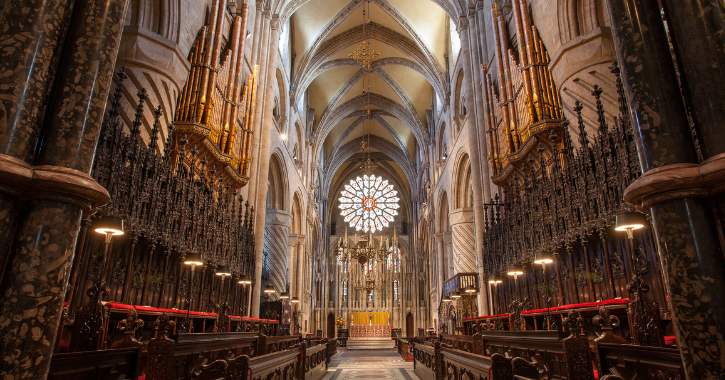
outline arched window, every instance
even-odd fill
[[[393,280],[393,285],[392,283],[393,289],[393,302],[398,302],[400,301],[399,292],[399,281],[397,280]]]
[[[347,301],[348,299],[348,282],[347,280],[343,280],[342,283],[341,296],[341,300],[343,301]]]

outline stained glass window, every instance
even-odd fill
[[[397,193],[392,184],[380,177],[364,175],[362,178],[358,177],[345,187],[341,194],[339,207],[346,223],[358,230],[370,231],[375,232],[389,226],[398,212],[399,207]]]
[[[375,291],[371,290],[368,293],[368,302],[373,302],[374,298],[374,292]],[[374,282],[369,282],[370,287],[371,286],[374,286]]]
[[[392,269],[394,273],[400,273],[400,249],[394,245],[389,248],[389,253],[387,261],[387,268]]]
[[[393,283],[393,301],[395,302],[399,302],[399,284],[398,280],[394,280]]]
[[[342,297],[342,301],[347,301],[348,297],[348,282],[347,280],[343,280],[342,283],[342,287],[341,291]]]

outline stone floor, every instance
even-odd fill
[[[371,351],[364,351],[339,349],[338,352],[332,359],[328,369],[328,373],[322,380],[365,379],[390,379],[407,380],[418,379],[413,370],[413,362],[404,362],[395,349]]]

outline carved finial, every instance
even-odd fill
[[[568,315],[563,321],[563,325],[565,329],[569,330],[570,334],[574,336],[578,336],[581,335],[581,330],[583,327],[584,320],[578,310],[571,310]]]
[[[135,309],[131,309],[125,319],[118,322],[117,329],[123,332],[123,337],[121,340],[114,342],[111,346],[112,349],[121,348],[142,347],[144,344],[136,339],[136,332],[144,326],[145,322],[139,318]]]
[[[168,314],[164,312],[163,314],[159,316],[153,324],[153,330],[157,332],[157,336],[156,339],[167,338],[169,331],[173,331],[175,324],[174,320],[170,320]]]

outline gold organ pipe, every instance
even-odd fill
[[[523,81],[527,99],[527,106],[530,116],[532,122],[537,122],[539,119],[535,108],[532,79],[531,74],[531,61],[528,53],[530,50],[529,41],[525,39],[523,17],[522,13],[526,11],[525,4],[521,4],[519,0],[514,0],[513,3],[516,27],[519,43],[519,50],[524,77]]]
[[[488,111],[489,112],[485,112],[488,127],[487,131],[489,150],[489,159],[494,175],[496,174],[495,153],[498,149],[498,145],[494,145],[494,141],[493,136],[495,124],[494,125],[493,108],[491,107],[490,86],[491,86],[490,77],[486,72],[486,65],[482,64],[482,72],[484,80],[484,91],[485,105]]]
[[[237,54],[236,66],[234,73],[232,97],[233,105],[231,109],[228,122],[229,128],[229,134],[225,146],[221,147],[226,154],[231,154],[236,127],[236,123],[239,112],[239,107],[241,104],[240,93],[243,86],[243,75],[242,77],[244,59],[245,43],[244,31],[246,30],[248,10],[248,4],[243,4],[241,17],[234,21],[239,24],[240,36],[241,39],[238,47]]]
[[[506,25],[502,13],[499,17],[499,26],[502,44],[502,50],[504,53],[503,59],[505,75],[502,80],[507,94],[506,98],[508,103],[506,109],[509,114],[510,125],[509,129],[515,151],[519,149],[518,128],[518,123],[515,105],[515,94],[513,90],[512,81],[511,66],[510,68],[512,54],[508,44],[508,38],[506,38]]]
[[[211,64],[208,71],[209,73],[207,85],[201,88],[206,91],[206,101],[204,104],[204,110],[201,120],[202,124],[208,124],[214,107],[214,91],[216,88],[216,80],[218,72],[221,49],[222,32],[224,19],[225,1],[219,1],[218,8],[216,12],[216,23],[215,30],[212,34],[212,38],[210,42],[212,46]]]
[[[191,79],[191,75],[189,75],[180,95],[177,105],[175,120],[180,120],[184,119],[188,106],[188,102],[190,94],[191,89],[191,85],[190,83]],[[193,63],[196,58],[194,49],[190,56],[190,62],[192,65],[190,68],[190,74],[192,74],[194,68]],[[196,44],[192,47],[195,48]]]
[[[218,144],[219,149],[226,153],[225,147],[229,135],[232,133],[235,126],[231,117],[232,111],[239,99],[234,96],[234,92],[235,80],[237,79],[236,70],[238,69],[237,62],[239,58],[238,49],[240,34],[240,28],[239,15],[234,20],[232,33],[230,57],[229,67],[225,78],[227,83],[225,96],[226,100],[223,104],[221,123],[218,127],[220,131],[220,138]]]
[[[246,140],[244,148],[246,155],[244,171],[243,175],[247,176],[250,160],[250,153],[252,133],[254,132],[252,129],[254,114],[253,112],[256,99],[256,95],[258,83],[257,74],[258,76],[258,65],[255,65],[254,71],[252,77],[251,88],[249,96],[250,99],[247,112],[248,115],[246,125],[247,125],[246,129],[250,132],[247,132]]]
[[[514,149],[513,138],[511,132],[511,124],[508,112],[508,100],[505,82],[506,78],[504,70],[502,47],[502,43],[501,41],[503,37],[499,28],[501,23],[503,22],[503,17],[499,14],[497,5],[494,2],[491,6],[493,15],[496,19],[498,25],[493,28],[494,30],[495,43],[497,48],[497,58],[499,77],[499,84],[501,89],[499,102],[503,110],[504,126],[507,136],[508,154],[513,153]]]
[[[199,93],[199,83],[203,74],[203,62],[204,58],[203,53],[203,49],[206,39],[208,27],[204,26],[202,29],[202,34],[197,46],[198,52],[196,56],[196,61],[193,67],[194,70],[191,85],[190,101],[185,121],[196,121],[196,117],[198,108],[197,103],[201,97]]]
[[[200,79],[200,85],[197,90],[199,94],[196,103],[196,111],[194,115],[194,122],[201,122],[204,113],[205,105],[208,101],[207,97],[208,95],[207,91],[211,69],[211,63],[214,40],[216,33],[217,20],[219,11],[219,0],[213,0],[208,24],[210,29],[205,34],[205,40],[203,58],[204,62],[202,67],[202,71]]]
[[[521,15],[523,26],[523,38],[526,43],[520,42],[521,46],[526,46],[526,49],[530,58],[530,65],[537,65],[541,62],[536,57],[536,46],[531,31],[535,29],[530,19],[526,4],[526,0],[514,0],[514,3],[519,3],[520,17]],[[531,79],[533,86],[533,91],[538,98],[542,92],[541,86],[541,82],[539,79],[539,73],[537,69],[531,70],[532,75]],[[545,118],[543,111],[542,99],[539,98],[536,104],[536,109],[539,116],[539,120]],[[518,40],[522,41],[521,35]]]

